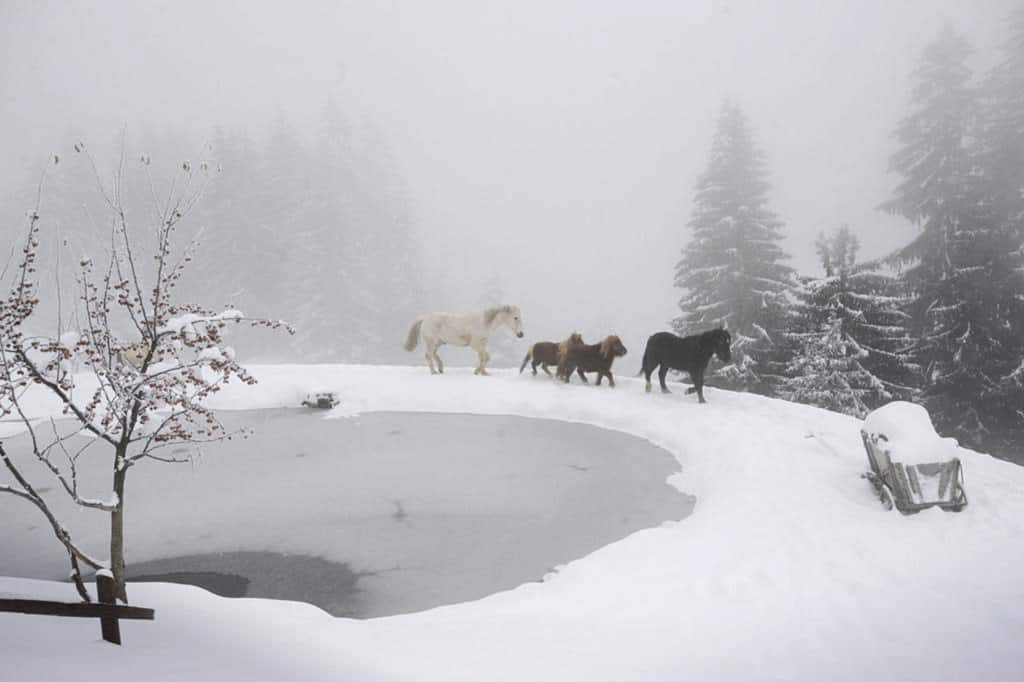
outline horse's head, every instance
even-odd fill
[[[518,338],[522,338],[524,334],[522,327],[522,318],[519,306],[509,305],[504,307],[505,317],[505,322]]]
[[[606,359],[610,359],[623,356],[627,354],[627,350],[617,335],[610,335],[603,340],[600,344],[600,352]]]
[[[705,333],[705,343],[718,358],[721,362],[727,363],[731,361],[731,336],[728,331],[723,328],[718,328]]]

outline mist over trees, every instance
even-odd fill
[[[684,336],[724,324],[733,333],[735,362],[710,374],[708,384],[783,397],[859,414],[895,397],[925,403],[941,431],[986,450],[1006,447],[1024,438],[1024,191],[1024,11],[1005,24],[1007,35],[991,68],[972,74],[972,46],[953,29],[946,29],[924,50],[906,85],[907,108],[892,137],[871,133],[872,151],[835,158],[835,187],[844,187],[843,165],[867,164],[883,177],[885,144],[895,148],[890,165],[894,186],[867,192],[863,179],[828,200],[786,175],[789,148],[777,142],[784,114],[804,123],[819,112],[808,99],[774,110],[758,84],[732,82],[748,110],[731,101],[722,106],[682,241],[668,241],[677,209],[637,200],[627,185],[654,186],[658,178],[696,175],[649,161],[606,163],[620,175],[573,173],[574,165],[599,137],[598,128],[581,127],[582,147],[557,147],[558,117],[529,107],[530,118],[487,118],[509,104],[466,112],[460,122],[479,121],[474,155],[444,156],[465,141],[442,99],[428,128],[391,128],[420,199],[434,199],[433,209],[420,211],[425,245],[433,259],[424,264],[407,186],[384,134],[346,109],[350,98],[325,97],[302,124],[282,113],[247,128],[236,121],[214,128],[199,141],[186,123],[83,140],[98,160],[95,168],[73,150],[81,140],[70,132],[55,146],[58,158],[39,158],[50,169],[42,203],[41,308],[60,306],[70,289],[57,276],[84,253],[109,252],[110,227],[91,188],[120,164],[144,164],[154,181],[128,180],[122,188],[126,210],[144,215],[154,195],[164,197],[182,164],[208,164],[213,178],[180,235],[200,240],[184,295],[214,310],[226,305],[273,314],[295,325],[295,337],[237,334],[244,361],[417,363],[399,344],[413,318],[432,309],[464,310],[507,302],[522,303],[528,331],[557,339],[575,330],[632,334],[631,348],[661,325],[672,298],[680,299],[671,326]],[[39,168],[28,168],[20,181],[0,188],[0,236],[8,246],[38,190]],[[629,234],[633,209],[642,232],[629,240],[659,257],[685,242],[670,291],[667,282],[643,284],[641,264],[612,233]],[[540,257],[578,246],[593,231],[609,243],[555,268]],[[497,365],[515,366],[524,350],[502,331],[492,342]],[[614,97],[595,85],[595,91],[627,113],[643,109],[639,91],[613,89]],[[800,219],[799,203],[842,208],[835,222]],[[882,202],[877,225],[862,217],[837,233],[853,202],[873,210]],[[892,216],[915,226],[913,238],[883,258],[897,238]],[[711,119],[690,103],[666,102],[664,111]],[[527,177],[550,160],[559,173],[537,174],[552,190]],[[811,235],[821,231],[818,265],[809,263]],[[404,111],[387,100],[374,119],[387,122],[387,112]],[[445,182],[423,182],[434,168],[447,172]],[[832,132],[860,130],[863,114]],[[622,226],[592,219],[606,209]],[[666,191],[686,210],[686,197],[672,186]],[[864,90],[864,95],[894,100],[890,91]],[[532,144],[511,145],[526,129]],[[638,150],[644,139],[618,135]],[[490,134],[506,146],[479,145]],[[650,271],[666,273],[667,257]],[[590,271],[585,292],[576,280]],[[672,149],[660,139],[650,148]]]
[[[950,27],[927,46],[912,77],[911,110],[896,128],[897,149],[889,167],[901,180],[881,209],[902,216],[920,228],[916,237],[887,257],[858,264],[856,239],[845,227],[817,243],[824,277],[796,277],[780,261],[785,257],[778,245],[781,222],[767,208],[767,171],[738,107],[728,103],[721,113],[708,168],[698,183],[690,225],[692,236],[676,269],[675,285],[684,290],[674,327],[685,335],[725,323],[737,339],[736,363],[718,370],[710,382],[831,408],[859,416],[891,399],[917,399],[928,408],[938,429],[967,445],[999,452],[1024,440],[1024,103],[1024,9],[1015,14],[1000,62],[985,76],[976,80],[967,63],[972,47]]]
[[[268,311],[295,326],[295,337],[255,334],[242,328],[234,332],[247,361],[347,362],[407,361],[398,341],[421,307],[421,267],[413,221],[405,187],[383,136],[368,125],[354,126],[334,99],[327,98],[318,129],[301,132],[280,116],[263,136],[240,129],[215,127],[205,144],[196,144],[174,130],[93,143],[70,138],[60,145],[59,163],[49,169],[42,197],[43,230],[50,231],[40,258],[44,304],[52,306],[59,269],[69,274],[60,263],[77,262],[83,253],[102,251],[109,240],[109,225],[102,224],[103,207],[96,200],[97,177],[105,179],[114,167],[145,164],[147,173],[126,173],[122,192],[126,210],[141,218],[152,218],[149,205],[175,190],[172,178],[186,165],[207,165],[211,178],[189,219],[181,228],[180,240],[197,240],[191,277],[180,284],[182,294],[207,307]],[[35,200],[39,176],[31,173],[3,199],[5,216],[21,216]],[[15,243],[17,220],[4,223],[5,243]],[[87,143],[97,158],[95,166],[73,148]]]

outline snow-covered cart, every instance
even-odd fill
[[[958,447],[955,440],[939,437],[935,431],[927,411],[919,405],[897,400],[867,415],[861,432],[871,469],[865,475],[889,510],[894,506],[904,514],[912,513],[934,506],[958,512],[967,505],[962,466],[957,454]]]
[[[331,409],[339,404],[338,394],[333,391],[320,391],[307,394],[305,398],[302,402],[303,406],[311,408],[327,409]]]

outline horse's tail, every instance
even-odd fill
[[[519,370],[520,374],[524,371],[525,367],[532,358],[533,348],[531,347],[526,354]]]
[[[404,346],[405,350],[410,352],[414,350],[418,344],[420,335],[420,331],[424,318],[421,317],[414,322],[409,331]]]
[[[640,369],[635,376],[639,377],[640,376],[646,373],[648,365],[648,350],[645,345],[645,349]]]

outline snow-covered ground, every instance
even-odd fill
[[[813,408],[753,396],[710,390],[706,406],[692,396],[645,394],[639,381],[622,379],[616,389],[564,385],[507,372],[490,378],[471,376],[464,370],[433,378],[422,368],[268,366],[253,368],[261,384],[229,390],[217,398],[219,408],[294,406],[310,389],[337,389],[343,399],[336,416],[387,410],[508,414],[583,422],[644,437],[674,453],[683,468],[669,482],[698,499],[694,513],[682,521],[639,532],[558,569],[544,580],[475,601],[408,615],[362,621],[336,619],[311,606],[286,602],[220,599],[195,588],[152,584],[132,586],[133,601],[158,609],[156,622],[122,624],[127,645],[122,650],[99,642],[95,622],[0,614],[0,662],[11,679],[67,679],[100,676],[113,665],[125,679],[535,680],[1017,680],[1024,663],[1024,468],[961,449],[970,506],[959,515],[931,509],[909,518],[883,509],[860,474],[867,466],[856,420]],[[67,585],[0,578],[0,592],[50,592],[67,598]]]

